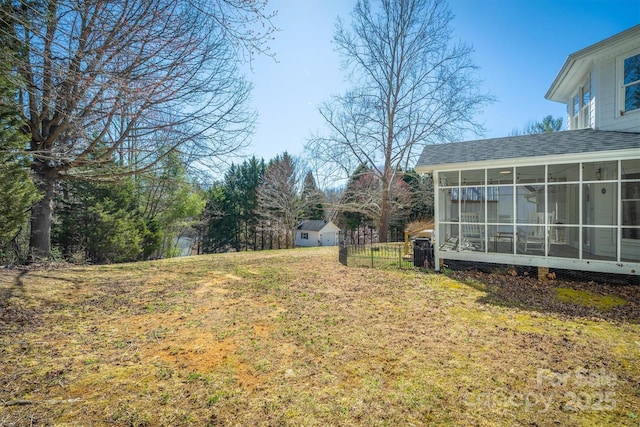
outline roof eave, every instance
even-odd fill
[[[557,96],[558,91],[565,79],[569,71],[572,67],[575,62],[575,58],[571,54],[567,59],[563,65],[561,69],[555,78],[552,84],[545,95],[545,99],[558,102],[565,103],[566,99],[561,96]]]
[[[635,37],[640,37],[640,24],[631,28],[601,41],[578,51],[569,55],[549,89],[545,95],[545,99],[562,103],[566,102],[566,97],[560,91],[566,78],[574,67],[578,61],[585,60],[599,52],[627,39],[632,39]]]
[[[453,163],[448,163],[432,165],[417,165],[414,170],[420,174],[443,170],[455,170],[512,166],[523,166],[530,165],[534,162],[537,164],[560,164],[570,162],[586,162],[607,159],[631,158],[637,156],[638,152],[636,148],[602,151],[559,154],[544,156],[516,157],[493,160],[483,160]]]

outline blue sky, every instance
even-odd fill
[[[549,114],[565,118],[565,105],[543,99],[545,94],[568,55],[640,23],[640,0],[448,0],[455,17],[451,24],[454,40],[461,40],[474,47],[473,61],[480,67],[477,74],[485,90],[497,97],[498,101],[488,107],[477,119],[485,124],[487,131],[483,137],[505,137],[514,129],[521,129],[530,121],[536,121]],[[295,155],[302,155],[304,146],[312,131],[323,131],[324,123],[317,111],[318,105],[332,95],[341,93],[350,86],[340,68],[340,59],[331,40],[337,16],[347,20],[356,0],[270,0],[269,7],[279,12],[273,22],[280,29],[271,45],[278,61],[259,56],[253,63],[253,71],[247,71],[247,78],[255,84],[251,103],[259,115],[256,131],[245,154],[268,160],[285,151]]]

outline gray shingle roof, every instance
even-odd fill
[[[634,132],[628,132],[606,131],[590,129],[577,130],[477,140],[425,146],[416,166],[429,167],[457,163],[477,162],[493,160],[522,158],[608,151],[635,149],[640,149],[640,133]]]
[[[297,227],[298,230],[313,231],[317,232],[323,229],[327,224],[327,222],[323,220],[306,220],[299,224]]]

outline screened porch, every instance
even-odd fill
[[[640,158],[582,162],[550,163],[529,165],[434,171],[433,175],[436,185],[437,258],[464,259],[462,254],[473,255],[471,259],[495,262],[529,263],[522,258],[540,257],[546,261],[538,263],[563,268],[575,268],[581,264],[589,266],[594,261],[602,270],[602,261],[613,263],[640,263]]]

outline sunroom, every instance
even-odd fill
[[[437,269],[443,260],[458,260],[635,275],[640,275],[640,133],[611,132],[586,129],[537,135],[530,135],[437,145],[426,147],[416,167],[417,172],[432,174],[434,182],[435,230],[433,241]]]

